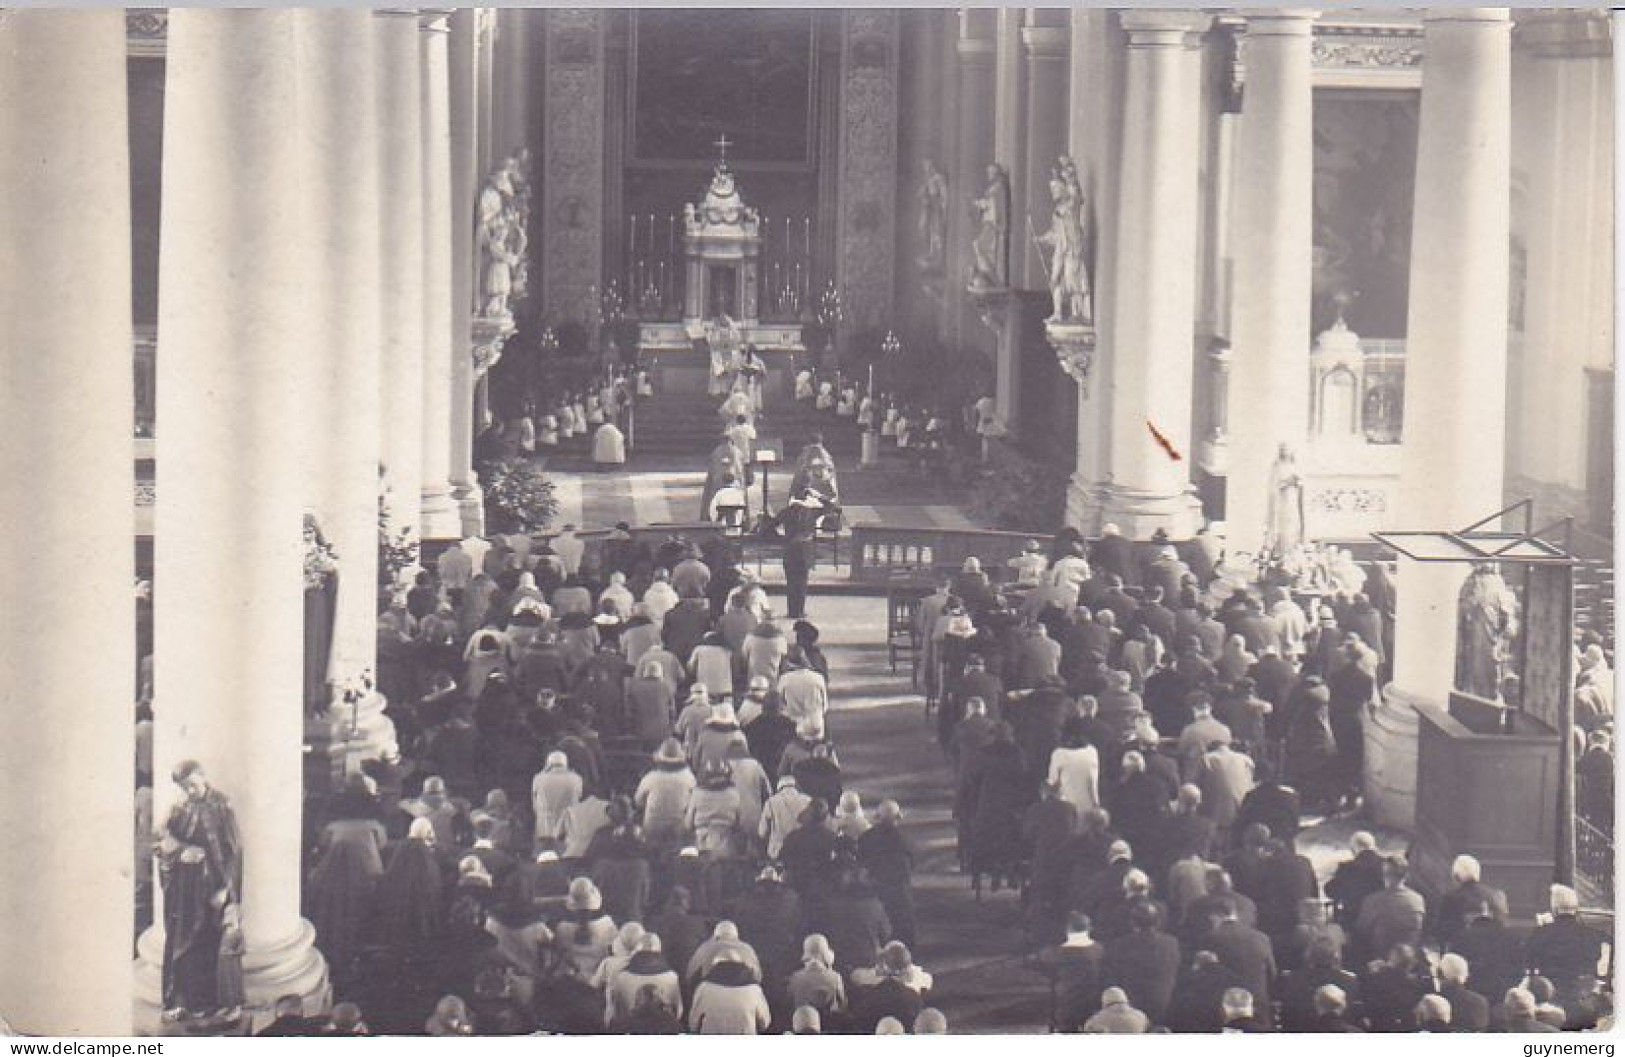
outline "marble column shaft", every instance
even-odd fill
[[[422,425],[421,535],[425,539],[460,538],[462,527],[451,478],[453,361],[457,344],[453,328],[453,258],[455,245],[451,177],[451,142],[448,68],[449,16],[443,12],[425,12],[420,25],[423,165],[423,298],[421,308],[424,347],[422,366],[423,406]]]
[[[309,435],[319,448],[309,465],[317,467],[315,511],[340,561],[329,677],[335,690],[334,715],[346,724],[355,714],[339,700],[346,689],[356,689],[363,673],[376,671],[377,581],[377,492],[381,447],[382,385],[380,347],[382,327],[379,109],[377,16],[367,11],[306,11],[301,25],[309,50],[309,124],[318,164],[312,199],[324,204],[321,297],[317,307],[324,336],[322,363],[329,381],[313,396],[322,426]]]
[[[1028,202],[1026,179],[1026,145],[1029,134],[1027,108],[1026,58],[1022,37],[1023,8],[1000,8],[995,12],[996,28],[994,59],[994,159],[1007,169],[1010,185],[1010,252],[1008,285],[1012,288],[1028,286],[1028,274],[1033,255],[1026,233]]]
[[[1190,489],[1193,343],[1197,228],[1198,54],[1192,38],[1207,26],[1208,16],[1193,12],[1124,10],[1119,17],[1128,37],[1113,301],[1109,320],[1111,356],[1111,455],[1101,518],[1117,523],[1126,535],[1145,539],[1160,527],[1176,539],[1194,534],[1198,508]]]
[[[450,103],[451,290],[450,435],[450,474],[463,537],[483,532],[483,497],[473,465],[475,383],[472,348],[472,319],[476,285],[475,202],[478,185],[478,134],[479,118],[477,10],[462,8],[450,15],[449,95]]]
[[[950,175],[948,271],[947,282],[950,302],[960,306],[955,321],[957,335],[963,340],[973,339],[981,325],[968,308],[963,291],[968,280],[972,259],[970,246],[977,230],[968,204],[988,187],[987,169],[994,159],[994,12],[986,9],[963,9],[958,12],[958,87],[956,148]]]
[[[0,1012],[17,1032],[46,1035],[127,1035],[131,1026],[132,971],[127,943],[134,923],[131,843],[134,673],[133,564],[130,184],[123,11],[12,11],[0,14],[0,207],[0,402],[5,424],[0,450],[0,483],[16,505],[18,538],[40,541],[0,569],[0,734],[7,751],[0,786],[0,823],[13,847],[0,866]]]
[[[309,489],[298,436],[328,426],[309,412],[309,386],[324,371],[325,339],[316,324],[323,253],[320,210],[312,205],[315,162],[300,111],[300,15],[292,10],[175,10],[169,15],[157,394],[161,431],[155,527],[155,817],[161,822],[182,793],[166,778],[181,760],[197,759],[235,807],[242,840],[245,986],[250,1006],[267,1007],[281,994],[301,994],[311,1014],[331,999],[325,963],[312,944],[313,930],[300,916],[304,715],[302,694],[304,552],[301,526]],[[162,925],[142,936],[138,1027],[157,1007]]]
[[[1228,423],[1231,450],[1238,454],[1229,469],[1225,499],[1229,550],[1256,553],[1264,541],[1273,458],[1279,444],[1289,445],[1302,461],[1308,428],[1312,266],[1313,106],[1311,76],[1311,12],[1284,10],[1248,13],[1246,31],[1246,85],[1235,150],[1231,230],[1234,277],[1230,403],[1237,410]]]
[[[380,160],[380,192],[377,207],[381,220],[381,329],[384,463],[391,527],[409,527],[415,538],[419,533],[423,451],[422,442],[424,333],[422,307],[424,302],[423,225],[413,219],[423,216],[423,161],[420,35],[415,12],[379,11],[373,28],[379,42],[378,93]]]
[[[1510,22],[1506,9],[1441,9],[1427,14],[1411,259],[1405,415],[1398,501],[1389,523],[1398,529],[1454,531],[1492,514],[1503,502],[1510,218]],[[1417,701],[1444,702],[1454,682],[1457,594],[1470,566],[1399,561],[1393,674],[1382,704],[1367,721],[1364,784],[1368,810],[1382,824],[1408,828],[1414,824],[1417,771]]]

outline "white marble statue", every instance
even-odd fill
[[[1084,245],[1083,198],[1075,165],[1069,157],[1061,157],[1053,170],[1049,186],[1053,204],[1050,229],[1034,239],[1039,245],[1050,247],[1051,251],[1047,266],[1053,304],[1049,322],[1084,322],[1093,317]]]

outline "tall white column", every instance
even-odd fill
[[[420,27],[423,166],[423,297],[421,312],[424,335],[423,372],[421,531],[423,539],[459,539],[462,527],[451,479],[453,356],[457,345],[452,316],[452,260],[456,243],[453,231],[448,64],[448,13],[432,10],[423,14]]]
[[[240,11],[177,9],[171,13],[168,34],[157,394],[162,433],[155,516],[155,817],[162,820],[181,793],[166,777],[181,760],[197,759],[235,807],[242,838],[245,984],[250,1007],[268,1008],[280,994],[302,994],[308,1013],[331,999],[325,962],[312,944],[313,928],[300,917],[302,788],[303,518],[309,468],[290,439],[329,426],[310,413],[308,398],[325,344],[310,307],[320,303],[321,221],[310,196],[314,163],[300,105],[300,16],[289,10]],[[163,942],[161,920],[140,939],[137,1028],[149,1028],[159,1000]]]
[[[950,193],[963,207],[948,210],[948,301],[952,308],[953,331],[962,340],[975,332],[966,329],[980,327],[963,294],[971,266],[970,244],[975,232],[973,217],[965,204],[987,187],[987,168],[994,160],[994,131],[993,108],[995,77],[994,45],[996,13],[988,9],[966,8],[959,10],[955,52],[958,63],[955,154],[950,171]]]
[[[1198,56],[1193,37],[1208,25],[1208,15],[1181,11],[1123,10],[1119,17],[1128,38],[1113,300],[1107,321],[1111,422],[1109,477],[1098,491],[1101,520],[1118,524],[1125,534],[1144,539],[1160,527],[1176,540],[1194,534],[1200,510],[1190,485],[1193,344],[1197,230]]]
[[[994,61],[994,160],[1006,168],[1010,182],[1010,254],[1008,287],[1027,287],[1028,266],[1032,253],[1025,236],[1025,217],[1027,209],[1026,171],[1027,115],[1026,57],[1022,37],[1024,11],[1017,7],[997,9]]]
[[[1405,418],[1398,506],[1391,519],[1394,528],[1453,531],[1477,521],[1502,506],[1506,387],[1510,204],[1510,24],[1507,9],[1437,9],[1427,14],[1410,277]],[[1366,794],[1378,821],[1407,827],[1414,819],[1416,770],[1416,700],[1443,702],[1453,683],[1457,596],[1467,565],[1423,564],[1401,560],[1397,585],[1394,675],[1383,705],[1367,726]]]
[[[18,1032],[47,1035],[127,1035],[131,1027],[132,976],[127,944],[134,923],[131,834],[135,640],[132,603],[133,568],[130,188],[123,11],[12,11],[0,16],[0,221],[0,416],[0,485],[17,506],[19,531],[46,543],[0,569],[0,739],[6,750],[0,781],[0,825],[12,846],[0,867],[0,1011]]]
[[[378,107],[380,151],[380,193],[376,209],[380,213],[382,398],[385,479],[392,525],[419,533],[423,458],[422,435],[424,330],[421,310],[424,302],[423,230],[423,161],[420,35],[416,13],[405,11],[378,11],[374,28],[380,48]]]
[[[464,537],[484,533],[483,496],[473,466],[475,384],[472,345],[472,311],[475,294],[475,200],[477,192],[479,103],[478,76],[478,11],[462,7],[451,14],[449,50],[451,251],[450,476],[459,512],[460,531]]]
[[[539,112],[531,96],[538,81],[532,78],[532,51],[530,35],[536,14],[526,8],[495,8],[493,12],[495,19],[495,53],[493,61],[493,163],[501,161],[526,146],[540,140],[540,129],[532,130],[533,115]]]
[[[321,297],[315,307],[325,339],[320,363],[328,382],[310,392],[321,428],[309,433],[318,448],[309,464],[321,471],[312,475],[317,517],[340,560],[329,674],[335,693],[332,714],[344,734],[365,715],[369,728],[379,728],[382,702],[375,693],[354,710],[341,702],[346,689],[359,690],[362,674],[376,671],[377,583],[377,495],[381,445],[382,385],[380,347],[382,333],[378,59],[379,43],[372,13],[360,10],[302,11],[301,38],[307,51],[309,131],[317,164],[312,200],[325,205],[321,229]]]
[[[1264,541],[1273,454],[1284,443],[1301,457],[1308,430],[1309,366],[1312,257],[1312,159],[1311,11],[1278,10],[1248,13],[1246,28],[1246,82],[1235,151],[1231,224],[1234,285],[1230,403],[1238,412],[1228,417],[1229,448],[1236,456],[1228,470],[1226,490],[1227,543],[1231,552],[1257,552]]]

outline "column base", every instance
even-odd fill
[[[1098,536],[1102,521],[1103,498],[1100,487],[1096,483],[1074,473],[1068,485],[1064,515],[1065,524],[1076,529],[1088,538]]]
[[[364,762],[398,754],[399,750],[396,729],[391,719],[383,714],[388,702],[382,694],[373,692],[357,703],[352,714],[350,705],[335,704],[332,711],[334,722],[332,746],[344,752],[345,774],[358,773]]]
[[[1416,705],[1422,698],[1391,685],[1383,689],[1381,704],[1364,718],[1364,772],[1362,779],[1365,807],[1368,815],[1378,824],[1407,831],[1414,831],[1416,810],[1419,722]]]
[[[301,918],[293,935],[269,946],[249,946],[243,957],[245,1008],[234,1033],[253,1033],[273,1020],[275,1003],[281,996],[297,994],[303,999],[305,1015],[314,1016],[326,1012],[332,1005],[332,990],[326,961],[314,944],[315,928]],[[134,966],[135,990],[133,1025],[135,1035],[150,1036],[174,1033],[177,1027],[162,1020],[162,975],[164,936],[161,923],[144,932],[138,942],[138,953]]]
[[[484,535],[485,519],[483,489],[477,484],[460,487],[454,490],[454,498],[457,503],[461,527],[461,538],[480,537]]]
[[[462,539],[462,520],[457,501],[449,486],[431,490],[426,488],[421,492],[420,514],[420,538],[424,540],[435,540]]]
[[[1191,492],[1169,495],[1144,492],[1113,483],[1104,483],[1096,486],[1099,497],[1099,522],[1116,524],[1125,537],[1136,540],[1148,540],[1160,529],[1172,540],[1192,539],[1203,523],[1201,503]]]

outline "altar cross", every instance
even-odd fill
[[[719,149],[719,164],[725,167],[726,163],[726,151],[728,147],[735,144],[728,140],[724,131],[719,137],[719,139],[712,144]]]

